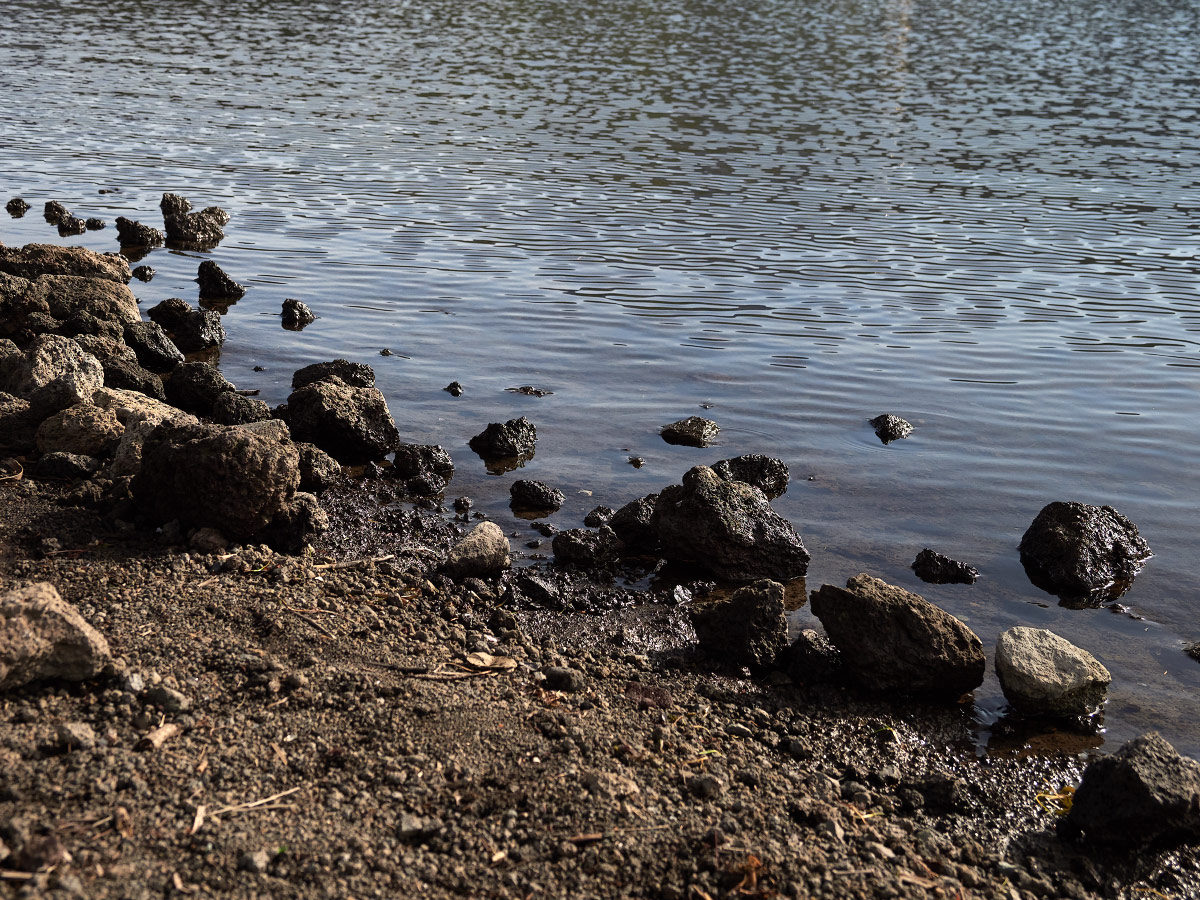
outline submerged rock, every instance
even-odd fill
[[[554,512],[561,508],[565,500],[565,496],[560,490],[551,487],[542,482],[533,480],[516,480],[510,487],[510,505],[514,510],[548,512]]]
[[[116,223],[119,243],[124,247],[152,247],[161,245],[164,241],[164,234],[157,229],[122,216],[117,216]]]
[[[936,584],[974,584],[978,577],[978,571],[971,566],[925,548],[918,554],[911,567],[916,575],[925,582]]]
[[[316,317],[308,306],[299,300],[289,298],[283,301],[281,322],[283,327],[290,330],[301,330],[314,321]]]
[[[706,447],[715,439],[720,430],[720,426],[714,421],[697,416],[692,416],[663,427],[660,433],[664,441],[671,444],[699,447]]]
[[[234,281],[212,260],[206,260],[199,264],[197,280],[199,284],[199,296],[201,300],[234,300],[239,299],[246,293],[246,287]]]
[[[886,444],[896,440],[905,438],[913,432],[914,428],[908,421],[894,415],[886,414],[871,419],[870,423],[882,443]]]
[[[57,223],[57,229],[60,237],[64,237],[82,234],[88,230],[87,222],[92,220],[86,220],[72,216],[68,216]],[[103,228],[103,223],[99,226]]]
[[[375,387],[375,376],[372,367],[362,363],[354,363],[344,359],[336,359],[331,361],[312,364],[295,371],[292,380],[292,389],[296,390],[317,382],[336,379],[352,387]]]
[[[55,588],[48,583],[37,583],[0,593],[0,691],[10,690],[37,681],[48,679],[82,681],[98,676],[110,660],[110,651],[106,639],[88,623],[73,606],[62,599]]]
[[[784,587],[772,580],[761,580],[739,589],[727,598],[697,602],[687,608],[702,650],[734,666],[746,666],[754,670],[763,670],[773,665],[776,659],[787,646],[787,624],[783,603]]]
[[[1091,506],[1076,502],[1053,502],[1043,508],[1025,533],[1019,546],[1022,562],[1031,581],[1037,586],[1066,600],[1081,600],[1115,598],[1124,592],[1152,553],[1148,545],[1132,522],[1112,507]]]
[[[1155,731],[1130,741],[1113,754],[1093,760],[1084,771],[1081,783],[1075,793],[1067,822],[1083,832],[1088,841],[1126,846],[1155,842],[1174,844],[1200,842],[1200,764],[1181,755]]]
[[[198,212],[190,212],[191,203],[180,195],[164,194],[160,204],[163,214],[167,240],[173,243],[193,248],[207,248],[215,246],[224,238],[223,226],[229,222],[229,214],[218,207],[209,207]]]
[[[286,420],[297,440],[313,443],[344,464],[357,464],[380,460],[399,445],[399,434],[382,393],[373,387],[359,387],[348,385],[337,379],[309,384],[293,392],[288,398]]]
[[[452,396],[457,397],[461,396],[464,392],[463,386],[458,381],[454,381],[442,389],[452,395]]]
[[[24,216],[26,212],[30,209],[30,205],[22,198],[16,197],[9,200],[6,205],[6,211],[14,218],[20,218]]]
[[[485,430],[470,439],[469,446],[480,456],[486,460],[497,460],[515,457],[531,456],[535,451],[537,437],[535,425],[526,417],[522,416],[503,423],[490,423]]]
[[[1080,717],[1090,715],[1103,702],[1111,677],[1107,669],[1091,654],[1048,630],[1017,626],[1002,633],[997,644],[994,666],[1005,696],[1017,712],[1032,716],[1061,717]]]
[[[502,529],[493,522],[481,522],[458,544],[451,550],[441,567],[444,573],[457,580],[472,577],[485,578],[499,574],[510,566],[510,544]]]
[[[712,466],[713,471],[724,480],[739,481],[752,485],[762,491],[769,500],[785,494],[791,474],[786,464],[781,460],[760,454],[749,454],[719,461]]]
[[[825,584],[811,595],[812,612],[819,618],[831,642],[839,651],[845,672],[866,690],[882,693],[911,694],[952,701],[981,685],[986,661],[981,641],[964,623],[920,596],[862,573],[849,579],[845,589]]]
[[[721,480],[709,467],[696,466],[684,475],[683,484],[666,488],[660,493],[654,509],[651,525],[660,543],[660,554],[668,560],[697,567],[720,579],[746,581],[764,578],[785,581],[805,574],[810,556],[792,525],[772,510],[764,494],[756,488],[741,482]]]

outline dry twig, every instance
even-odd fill
[[[175,723],[168,723],[152,730],[136,744],[135,749],[142,750],[157,750],[167,741],[179,735],[182,731],[181,726]]]

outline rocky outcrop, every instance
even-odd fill
[[[741,588],[728,597],[707,601],[699,601],[688,607],[688,614],[696,631],[700,646],[709,655],[733,666],[744,666],[760,671],[772,666],[779,655],[787,646],[788,632],[783,603],[784,591],[782,584],[769,580],[762,580]]]
[[[1002,633],[997,644],[995,659],[995,668],[1005,696],[1014,709],[1025,715],[1053,717],[1078,717],[1090,715],[1103,702],[1111,677],[1107,669],[1091,654],[1048,630],[1019,626]]]
[[[23,355],[8,355],[0,360],[0,390],[22,398],[29,402],[31,413],[40,421],[53,413],[79,403],[87,402],[95,391],[103,385],[104,371],[99,361],[85,351],[73,340],[56,335],[43,335],[34,339]]]
[[[234,281],[212,260],[205,260],[199,265],[197,280],[199,284],[199,296],[201,300],[238,300],[246,293],[246,288]]]
[[[533,456],[537,439],[536,428],[527,417],[523,416],[503,423],[489,423],[485,430],[470,439],[469,446],[481,457],[486,460],[500,460],[512,458],[527,458]]]
[[[831,642],[839,651],[846,675],[871,692],[908,694],[953,701],[981,685],[986,663],[981,641],[964,623],[920,596],[862,573],[849,579],[845,589],[825,584],[811,595],[811,610],[820,620]]]
[[[79,247],[66,247],[43,244],[28,244],[20,248],[0,246],[0,272],[27,279],[34,279],[43,275],[58,275],[105,279],[127,285],[131,276],[128,261],[118,254],[102,254]]]
[[[912,565],[913,572],[924,582],[936,584],[973,584],[977,580],[979,572],[974,568],[925,547],[917,556]]]
[[[724,480],[745,482],[761,490],[768,499],[774,499],[786,492],[790,477],[790,473],[786,464],[781,460],[760,454],[750,454],[719,461],[712,466],[713,471]]]
[[[516,480],[510,487],[510,506],[516,511],[550,513],[559,510],[565,501],[565,496],[561,491],[542,482],[533,480]]]
[[[452,549],[440,569],[449,576],[459,580],[469,577],[485,578],[499,574],[510,566],[510,544],[502,529],[493,522],[481,522],[459,543]]]
[[[1053,502],[1043,508],[1025,533],[1019,546],[1022,562],[1031,581],[1038,587],[1067,599],[1102,599],[1121,595],[1152,553],[1148,545],[1132,522],[1112,507],[1087,505],[1076,502]]]
[[[914,428],[908,421],[891,414],[884,414],[871,419],[870,423],[881,442],[885,444],[905,438],[913,432]]]
[[[709,467],[696,466],[684,475],[683,484],[664,488],[655,505],[651,525],[660,543],[660,554],[667,560],[696,567],[720,579],[746,581],[768,578],[784,581],[806,574],[809,556],[799,535],[789,523],[772,510],[765,496],[760,490],[742,482],[721,480]]]
[[[83,619],[76,609],[60,597],[56,589],[48,583],[38,583],[0,593],[0,692],[45,679],[80,681],[98,677],[110,660],[110,650],[105,638]]]
[[[344,464],[359,464],[382,459],[399,445],[399,434],[382,393],[373,387],[355,387],[335,379],[309,384],[293,392],[288,398],[286,420],[296,440],[313,443]]]
[[[671,444],[699,447],[706,447],[716,438],[720,430],[720,426],[714,421],[697,416],[692,416],[663,427],[660,433],[664,441]]]

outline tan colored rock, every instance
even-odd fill
[[[125,429],[113,410],[98,407],[91,404],[79,404],[61,411],[44,420],[38,428],[36,436],[37,447],[41,453],[63,452],[94,457],[106,455],[116,447]]]
[[[129,426],[137,422],[147,422],[158,424],[167,420],[180,418],[193,423],[197,421],[194,417],[164,402],[156,400],[140,392],[104,387],[95,392],[91,399],[93,404],[98,407],[112,410],[122,424]]]
[[[31,243],[19,248],[13,247],[0,247],[0,272],[28,279],[34,279],[41,275],[67,275],[94,278],[101,278],[125,284],[129,282],[131,274],[127,259],[117,254],[101,254],[83,248]]]
[[[50,583],[39,583],[0,594],[0,692],[47,678],[80,681],[96,677],[110,660],[110,651],[106,639],[82,618],[75,608],[60,597],[56,589]]]
[[[510,565],[510,545],[507,537],[499,526],[493,522],[481,522],[456,546],[452,549],[441,568],[452,578],[485,577],[498,574]]]

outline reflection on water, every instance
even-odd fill
[[[793,468],[793,487],[774,503],[805,534],[812,587],[866,571],[921,593],[968,620],[988,644],[1014,623],[1049,627],[1097,654],[1116,678],[1105,720],[1110,740],[1158,726],[1185,751],[1200,752],[1200,668],[1179,649],[1197,634],[1192,531],[1200,457],[1193,438],[1200,350],[1198,19],[1195,3],[892,0],[726,3],[696,0],[575,4],[545,0],[334,4],[8,0],[11,27],[0,31],[0,166],[9,196],[62,200],[76,216],[156,221],[160,193],[170,190],[231,211],[226,240],[209,254],[156,248],[145,257],[159,275],[135,290],[145,308],[171,295],[195,300],[197,262],[211,257],[250,291],[224,314],[230,337],[219,356],[226,376],[278,404],[300,364],[340,356],[372,363],[406,440],[443,442],[459,464],[452,488],[513,530],[525,530],[506,507],[510,474],[490,477],[465,442],[489,423],[528,414],[539,428],[538,453],[518,474],[552,483],[569,497],[552,522],[569,528],[598,502],[613,507],[677,479],[689,466],[752,451],[780,456]],[[1157,555],[1123,598],[1144,620],[1100,610],[1062,610],[1027,581],[1014,548],[1038,509],[1056,499],[1112,504],[1135,521]],[[978,567],[978,585],[937,587],[917,582],[908,565],[927,546]],[[699,411],[721,424],[720,444],[707,450],[664,445],[657,429]],[[0,221],[0,241],[60,240],[33,214]],[[278,314],[284,297],[300,298],[320,318],[302,333],[282,330]],[[916,426],[907,439],[881,446],[866,421],[890,412]],[[113,228],[61,240],[115,250]],[[554,392],[540,398],[504,391],[516,383]],[[989,679],[978,702],[993,705],[1000,689]]]

